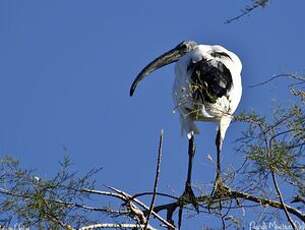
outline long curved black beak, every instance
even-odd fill
[[[130,96],[132,96],[133,95],[136,88],[140,81],[142,80],[151,73],[156,70],[164,66],[172,63],[177,61],[184,55],[194,49],[194,48],[197,44],[195,42],[191,41],[183,41],[173,49],[168,51],[157,58],[147,65],[137,76],[133,82],[130,89]]]

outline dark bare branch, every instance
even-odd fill
[[[272,176],[272,180],[277,193],[279,198],[284,211],[287,218],[289,222],[294,230],[297,230],[297,228],[294,223],[290,216],[285,203],[283,197],[283,196],[280,190],[278,183],[276,179],[276,177],[273,171],[271,173]]]
[[[153,195],[152,197],[150,206],[147,217],[146,217],[147,219],[145,225],[144,230],[146,230],[149,223],[149,220],[154,207],[154,205],[157,193],[157,189],[159,180],[160,172],[161,161],[163,149],[163,144],[164,132],[162,129],[161,131],[158,150],[157,164],[155,176],[154,183],[153,191]]]
[[[301,74],[293,73],[286,73],[284,74],[279,74],[275,75],[268,79],[262,82],[252,85],[251,85],[248,87],[252,88],[264,85],[270,83],[270,82],[275,80],[279,78],[287,78],[292,80],[296,80],[300,82],[305,83],[305,77],[300,75]]]
[[[144,228],[144,225],[134,224],[122,224],[108,223],[104,223],[102,224],[98,224],[90,225],[83,227],[82,227],[78,230],[86,230],[103,229],[140,229]],[[147,230],[156,230],[156,229],[148,225]]]
[[[242,8],[241,14],[240,14],[225,21],[226,24],[230,23],[250,14],[251,13],[259,7],[265,7],[269,0],[254,0],[252,4],[247,6],[243,9]]]

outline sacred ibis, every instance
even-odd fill
[[[216,178],[213,191],[221,181],[220,172],[220,154],[227,129],[229,126],[235,111],[240,101],[242,92],[241,75],[242,65],[238,56],[232,52],[219,45],[208,45],[198,44],[193,41],[183,41],[173,49],[168,51],[148,64],[137,76],[130,89],[130,96],[132,96],[139,82],[155,70],[172,63],[176,62],[175,71],[176,76],[173,89],[173,96],[175,107],[179,112],[182,130],[186,133],[189,141],[189,161],[187,179],[183,196],[187,196],[191,201],[195,207],[198,206],[195,201],[195,197],[191,187],[191,180],[192,160],[195,154],[194,137],[199,131],[195,123],[197,121],[205,121],[216,122],[218,126],[216,138],[217,156]]]

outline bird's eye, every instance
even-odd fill
[[[182,42],[180,45],[180,48],[183,50],[187,50],[188,48],[188,44],[186,42]]]

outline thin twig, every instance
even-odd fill
[[[156,195],[163,197],[172,198],[170,199],[178,200],[179,198],[177,197],[166,193],[156,192]],[[142,196],[151,195],[155,194],[152,192],[140,192],[142,193],[138,193],[132,196],[132,199]]]
[[[134,224],[122,224],[108,223],[104,223],[102,224],[98,224],[90,225],[83,227],[82,227],[78,230],[90,230],[104,228],[124,229],[139,229],[144,227],[144,225]],[[156,230],[156,229],[150,226],[148,226],[147,230]]]
[[[87,193],[96,194],[94,195],[108,196],[118,198],[122,200],[122,201],[126,201],[126,198],[121,194],[115,193],[117,192],[111,192],[98,190],[92,189],[84,188],[80,190],[80,192]]]
[[[175,227],[170,223],[159,215],[154,211],[152,211],[152,215],[162,223],[171,229],[175,229]],[[106,186],[110,189],[111,189],[116,192],[122,195],[127,202],[131,201],[132,195],[131,197],[131,195],[127,193],[110,186]],[[133,199],[132,201],[139,205],[140,206],[147,211],[149,210],[149,207],[145,204],[139,200],[137,199]],[[129,199],[126,199],[127,198]]]
[[[272,178],[274,186],[279,197],[281,203],[283,207],[283,209],[288,220],[294,230],[297,230],[297,228],[294,223],[290,216],[286,206],[284,202],[284,200],[278,184],[276,178],[275,174],[272,170],[271,172]]]
[[[241,18],[247,15],[248,15],[257,8],[260,7],[264,7],[267,3],[270,0],[256,0],[252,6],[246,6],[246,8],[242,10],[242,13],[225,21],[225,24],[227,24],[240,19]]]
[[[47,201],[43,198],[42,197],[42,202],[43,202],[47,210],[47,212],[44,211],[44,215],[45,213],[47,217],[54,223],[60,225],[63,229],[70,230],[74,228],[68,224],[66,224],[62,221],[55,215],[52,212],[51,208],[49,206]]]
[[[162,156],[163,148],[163,144],[164,132],[162,129],[161,131],[159,143],[158,152],[157,164],[155,177],[154,181],[153,194],[151,201],[151,202],[147,217],[146,216],[146,221],[145,225],[144,230],[147,230],[147,225],[148,227],[150,217],[153,210],[156,197],[157,193],[157,189],[160,173],[161,160]]]
[[[241,198],[263,205],[268,205],[271,207],[279,209],[283,209],[285,205],[285,207],[289,213],[293,214],[294,215],[304,222],[305,222],[305,214],[303,213],[299,210],[286,204],[285,203],[283,207],[283,204],[277,201],[261,197],[256,196],[251,194],[238,191],[230,191],[230,196],[236,197],[237,198]]]
[[[248,87],[252,88],[264,85],[278,78],[284,77],[303,82],[305,81],[305,77],[299,76],[296,74],[289,73],[285,73],[283,74],[279,74],[275,75],[268,79],[262,82],[260,82],[256,84],[251,85]]]
[[[294,199],[290,202],[292,203],[296,203],[300,202],[304,204],[305,204],[305,199],[299,195],[295,196]]]

